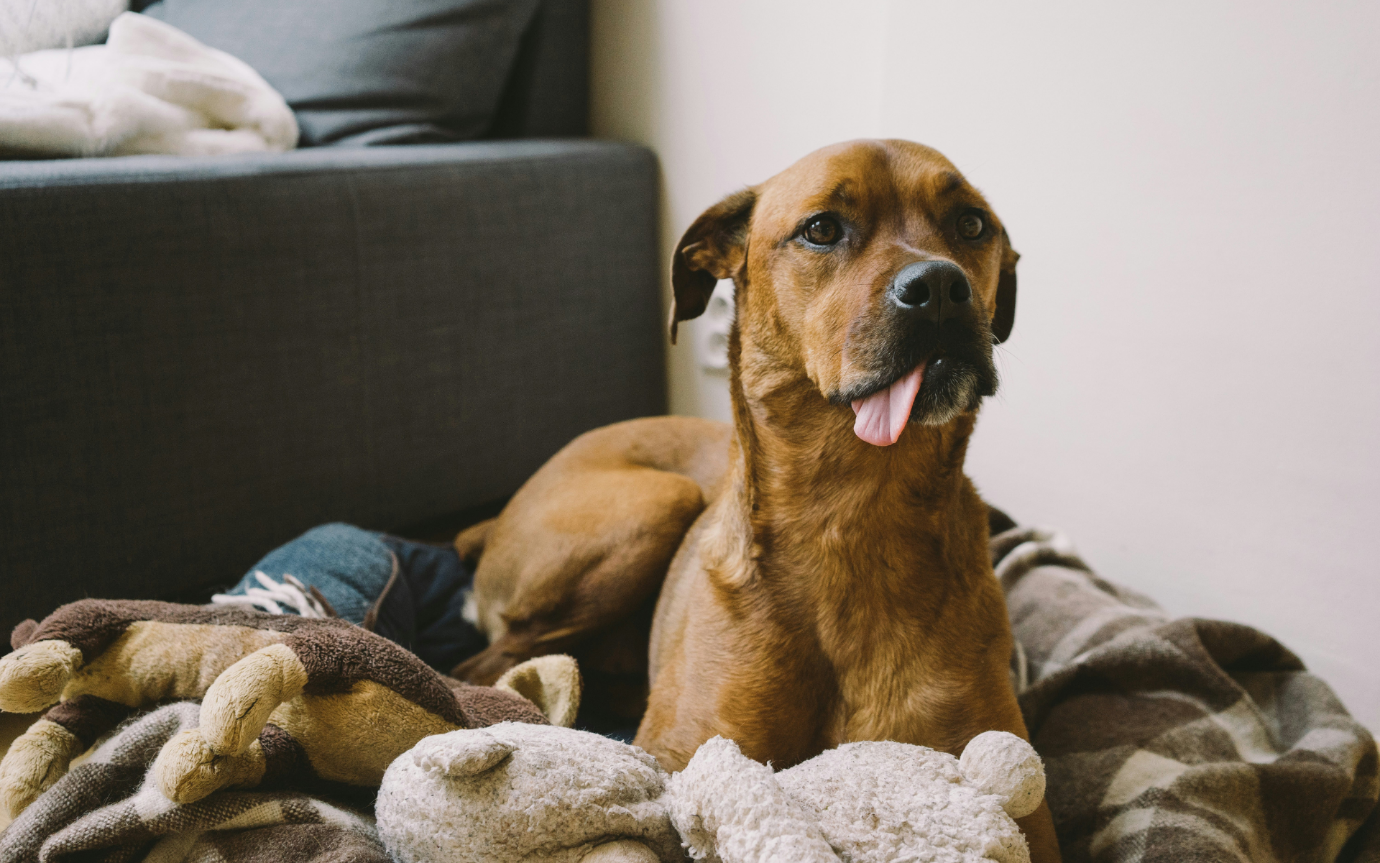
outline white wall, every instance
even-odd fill
[[[897,136],[937,146],[989,196],[1021,252],[1019,309],[1013,338],[998,354],[1004,389],[983,410],[968,469],[986,496],[1022,521],[1061,526],[1102,574],[1150,593],[1174,613],[1235,619],[1265,629],[1296,651],[1370,728],[1380,730],[1380,568],[1373,546],[1380,533],[1380,109],[1380,5],[1360,2],[960,3],[911,0],[595,0],[594,125],[598,134],[648,143],[663,161],[665,250],[702,209],[729,191],[765,178],[817,146],[857,136]],[[685,338],[669,355],[673,411],[727,418],[723,376],[699,370]]]

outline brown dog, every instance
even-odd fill
[[[717,734],[733,738],[749,756],[784,768],[849,740],[898,740],[956,753],[976,734],[993,728],[1028,736],[1007,675],[1012,642],[1004,601],[988,559],[987,510],[961,468],[980,399],[996,390],[991,344],[1007,337],[1014,319],[1016,253],[985,200],[940,153],[903,141],[861,141],[819,150],[768,181],[719,202],[691,225],[674,253],[672,326],[702,313],[718,278],[735,280],[737,317],[730,340],[733,435],[704,421],[664,418],[615,425],[580,437],[534,476],[497,520],[465,533],[457,542],[463,554],[480,556],[476,585],[477,618],[493,640],[490,649],[456,671],[482,682],[536,653],[571,650],[596,674],[634,671],[651,599],[661,586],[650,637],[650,695],[636,741],[670,769],[680,769],[702,742]],[[1047,808],[1020,821],[1036,861],[1060,858]]]

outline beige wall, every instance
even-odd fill
[[[664,175],[663,233],[666,248],[701,210],[722,195],[768,176],[818,145],[853,137],[881,135],[917,139],[943,150],[992,200],[1021,252],[1019,313],[1013,338],[998,354],[1004,390],[984,408],[968,469],[986,495],[1021,520],[1062,527],[1101,573],[1149,592],[1175,613],[1243,620],[1278,636],[1331,684],[1363,721],[1380,730],[1380,570],[1371,537],[1380,535],[1380,55],[1380,5],[1359,3],[1236,2],[969,4],[890,0],[833,3],[799,0],[595,0],[594,125],[598,134],[644,142],[658,151]],[[691,336],[669,352],[673,411],[725,418],[728,406],[722,374],[699,370]]]

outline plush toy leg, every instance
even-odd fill
[[[600,845],[594,848],[581,859],[581,863],[660,863],[659,857],[646,844],[633,840],[618,840]]]
[[[163,794],[174,802],[185,804],[203,799],[215,791],[227,788],[252,788],[271,790],[293,787],[324,791],[346,801],[361,790],[357,787],[322,779],[314,770],[303,746],[287,731],[270,722],[244,752],[236,755],[221,755],[210,751],[203,737],[193,731],[184,732],[166,744],[155,762],[153,773]],[[373,800],[370,788],[367,801],[361,798],[362,804]]]
[[[33,713],[55,704],[66,686],[82,663],[82,653],[76,648],[62,640],[43,640],[26,645],[0,659],[0,711],[18,713]]]
[[[284,644],[276,644],[261,649],[240,660],[222,673],[207,690],[202,702],[200,731],[209,745],[219,754],[237,754],[243,752],[260,734],[274,710],[282,703],[299,695],[308,681],[307,671],[294,652]]]
[[[44,791],[65,775],[73,758],[85,751],[129,714],[130,708],[92,696],[79,696],[56,705],[14,742],[0,764],[0,804],[8,811],[11,818],[16,817]]]
[[[277,706],[298,696],[307,682],[307,671],[292,650],[283,644],[273,644],[248,655],[224,671],[207,690],[201,708],[199,729],[186,731],[169,741],[156,759],[152,774],[166,797],[178,803],[191,803],[225,787],[253,787],[263,779],[268,764],[258,738]]]
[[[232,754],[216,754],[197,730],[188,730],[181,733],[168,742],[160,752],[152,768],[153,777],[166,797],[174,802],[183,804],[195,802],[222,788],[229,787],[256,787],[266,773],[266,759],[257,739],[243,752]]]
[[[13,743],[0,765],[0,804],[11,819],[15,818],[66,772],[71,761],[83,748],[75,735],[56,723],[41,718]]]

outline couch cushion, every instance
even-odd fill
[[[538,0],[408,0],[404,2],[372,0],[161,0],[144,8],[144,13],[172,24],[205,43],[246,61],[283,95],[296,113],[301,130],[300,145],[421,143],[473,139],[483,134],[491,122],[523,32],[533,15]]]
[[[151,156],[0,163],[0,633],[79,597],[172,598],[230,586],[266,552],[316,525],[338,520],[390,531],[424,523],[464,526],[459,516],[509,496],[558,449],[592,427],[666,411],[655,160],[649,151],[625,144],[579,140],[362,148],[324,147],[268,156],[202,157]],[[430,525],[404,536],[445,535]]]

